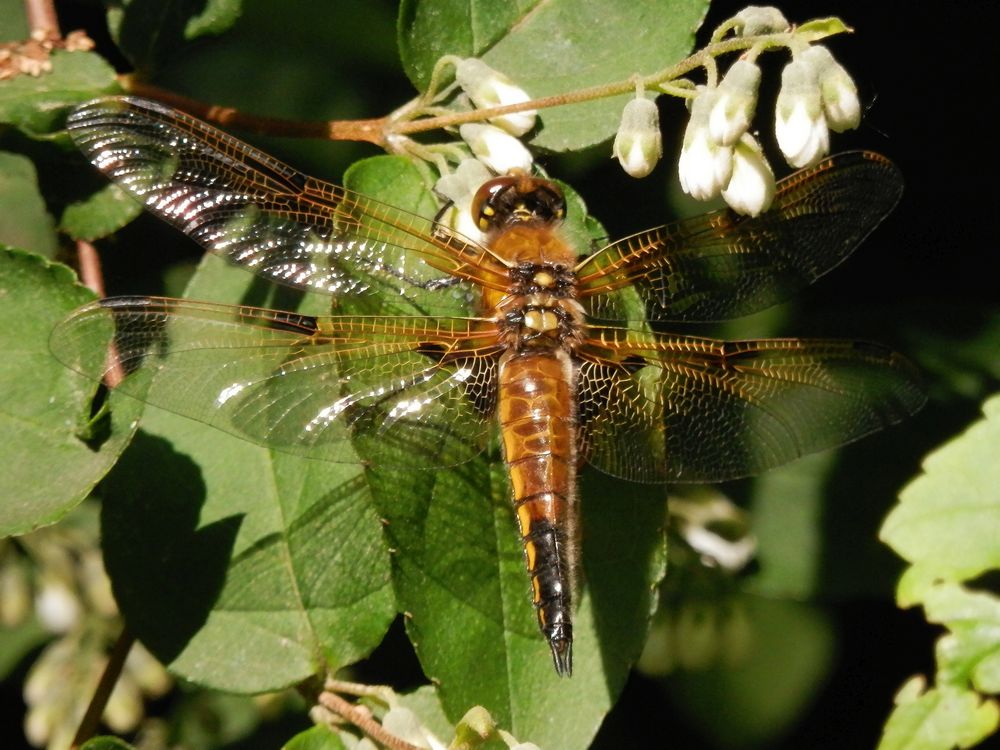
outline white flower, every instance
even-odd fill
[[[807,62],[796,57],[782,71],[782,83],[777,100],[775,133],[778,144],[788,163],[796,167],[805,167],[815,162],[829,151],[829,132],[822,104],[815,68]]]
[[[505,174],[513,170],[530,171],[532,160],[530,152],[518,139],[499,128],[492,125],[477,123],[468,123],[460,126],[459,131],[461,138],[466,141],[474,155],[496,173]]]
[[[625,172],[636,178],[645,177],[653,170],[662,154],[662,139],[659,125],[658,110],[654,101],[643,98],[634,98],[627,103],[623,111],[621,123],[614,139],[613,154],[619,161]]]
[[[827,48],[821,45],[811,45],[800,57],[816,70],[816,79],[819,86],[822,104],[829,129],[838,132],[857,128],[861,119],[861,110],[856,86],[850,75],[834,58]]]
[[[756,216],[768,209],[775,195],[775,181],[773,173],[757,141],[749,133],[745,133],[734,148],[732,175],[727,186],[722,192],[723,198],[728,205],[740,214]]]
[[[478,108],[483,109],[520,103],[530,101],[529,95],[504,75],[494,70],[477,58],[465,58],[456,65],[456,81]],[[494,117],[490,121],[512,135],[519,136],[531,130],[535,123],[536,114],[535,109]]]
[[[678,166],[681,187],[686,193],[699,200],[707,200],[717,196],[725,185],[729,182],[732,170],[732,147],[720,146],[711,137],[708,124],[709,115],[717,97],[714,89],[704,89],[696,96],[691,105],[691,117],[686,129]]]
[[[462,235],[476,241],[482,241],[485,237],[478,227],[472,214],[471,207],[473,199],[481,185],[492,177],[485,165],[477,159],[470,158],[461,161],[453,173],[441,177],[434,186],[434,191],[452,203],[452,204],[439,220],[443,224],[453,229]]]
[[[717,88],[718,95],[709,115],[709,131],[714,141],[720,145],[729,146],[735,144],[749,127],[754,114],[761,75],[760,68],[753,62],[741,59],[734,62]]]
[[[45,583],[38,592],[35,599],[35,609],[36,615],[43,626],[52,633],[63,633],[69,631],[79,620],[82,615],[82,607],[75,593],[64,583],[58,580],[50,580]]]

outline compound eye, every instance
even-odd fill
[[[481,231],[486,231],[494,224],[497,213],[497,202],[500,195],[515,184],[515,178],[507,176],[492,179],[484,183],[478,190],[471,204],[471,211],[472,217]]]

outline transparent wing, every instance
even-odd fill
[[[616,320],[622,317],[614,292],[634,284],[644,300],[650,321],[697,321],[720,320],[749,314],[781,302],[843,261],[896,205],[904,186],[898,169],[884,157],[870,152],[849,152],[828,158],[781,181],[771,209],[756,217],[741,216],[729,210],[717,211],[639,233],[608,245],[578,266],[579,292],[594,318]]]
[[[125,297],[107,299],[82,307],[55,328],[49,345],[64,364],[98,381],[114,369],[126,375],[117,388],[134,397],[265,446],[313,458],[342,462],[370,461],[384,465],[424,468],[451,465],[471,458],[484,446],[495,405],[498,348],[494,325],[481,319],[457,318],[344,316],[316,317],[256,308],[165,298]],[[109,350],[106,359],[94,356],[95,347],[103,345]]]
[[[682,336],[660,337],[620,328],[596,327],[579,351],[582,357],[578,379],[581,455],[606,473],[634,481],[715,482],[757,474],[809,453],[841,445],[897,422],[919,410],[926,399],[917,370],[904,357],[881,346],[857,341],[783,339],[729,342]]]
[[[195,118],[158,103],[133,97],[107,97],[84,104],[71,114],[66,126],[79,148],[104,173],[141,201],[149,211],[170,223],[208,249],[264,277],[289,286],[320,291],[334,295],[387,294],[408,296],[427,308],[426,290],[448,285],[450,297],[473,297],[459,279],[503,290],[503,267],[486,249],[425,218],[395,208],[302,173],[239,140]]]

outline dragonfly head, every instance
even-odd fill
[[[516,225],[553,226],[561,222],[566,213],[566,202],[561,190],[556,184],[548,180],[531,176],[523,172],[513,172],[507,175],[491,179],[480,187],[472,203],[472,215],[480,230],[486,232],[502,231]]]

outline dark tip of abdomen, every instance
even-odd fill
[[[555,670],[559,676],[566,677],[572,676],[572,642],[571,638],[559,637],[549,639],[550,648],[552,652]]]

